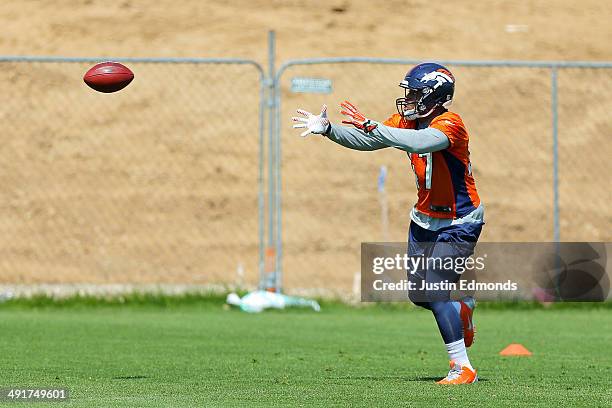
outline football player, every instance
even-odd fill
[[[411,221],[408,236],[408,256],[468,258],[472,254],[484,223],[484,208],[480,201],[472,174],[468,148],[469,138],[465,125],[459,115],[448,110],[454,96],[455,78],[447,68],[435,63],[422,63],[411,69],[399,84],[405,95],[396,100],[397,112],[382,123],[367,118],[349,101],[341,103],[342,113],[347,118],[341,122],[353,127],[331,124],[327,116],[327,108],[324,104],[318,116],[301,109],[296,110],[302,117],[293,117],[294,128],[304,128],[302,135],[320,134],[332,141],[350,149],[369,151],[391,147],[406,151],[416,177],[418,199],[410,214]],[[469,384],[477,381],[477,373],[468,359],[466,348],[472,345],[474,334],[472,316],[475,305],[474,298],[468,297],[456,302],[450,299],[450,290],[429,290],[408,292],[410,299],[417,305],[432,311],[447,349],[450,362],[450,371],[438,384]],[[441,269],[427,264],[423,269],[408,271],[409,281],[414,283],[414,288],[420,288],[424,282],[427,287],[436,287],[436,283],[458,281],[460,275],[453,270]]]

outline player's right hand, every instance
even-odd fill
[[[293,122],[302,122],[294,125],[292,127],[298,129],[301,128],[307,129],[299,135],[304,137],[310,134],[324,134],[329,129],[330,123],[327,114],[327,105],[322,105],[322,106],[320,115],[315,115],[302,109],[297,109],[297,113],[304,117],[292,117]]]
[[[342,107],[341,114],[346,116],[351,120],[343,120],[342,123],[345,124],[349,124],[368,133],[375,129],[379,125],[369,119],[368,119],[361,113],[357,107],[348,101],[346,100],[339,105]]]

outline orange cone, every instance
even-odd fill
[[[515,343],[509,345],[498,353],[501,355],[504,356],[531,356],[532,354],[528,349],[521,344]]]

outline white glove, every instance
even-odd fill
[[[301,122],[301,123],[293,125],[293,128],[306,128],[306,130],[299,135],[304,137],[310,134],[324,134],[330,125],[329,120],[327,116],[327,105],[323,104],[320,115],[315,115],[302,109],[297,109],[297,113],[305,117],[294,117],[291,119],[295,122]]]

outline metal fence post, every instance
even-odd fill
[[[275,83],[274,79],[275,63],[274,48],[275,50],[275,35],[274,31],[269,31],[268,36],[268,75],[267,79],[268,91],[268,124],[269,128],[268,131],[269,135],[268,146],[268,231],[268,247],[274,247],[274,204],[275,206],[274,195],[275,172],[274,163],[274,112],[275,114],[274,106],[275,102],[274,97]]]
[[[265,78],[262,73],[260,79],[259,102],[259,152],[258,175],[258,247],[259,253],[258,266],[259,274],[258,287],[262,284],[265,274],[265,201],[264,196],[265,192],[264,177],[265,155],[264,151],[265,107]]]
[[[268,116],[268,207],[267,234],[267,248],[265,252],[265,258],[262,276],[260,280],[260,289],[269,289],[274,288],[278,293],[280,290],[280,281],[278,267],[278,241],[276,220],[278,216],[277,197],[279,187],[277,185],[279,179],[278,170],[278,155],[277,151],[279,143],[277,139],[275,124],[275,117],[277,108],[276,101],[276,88],[277,86],[275,68],[275,31],[272,30],[268,32],[268,73],[266,81],[268,90],[267,96]]]
[[[558,92],[557,67],[554,65],[551,69],[551,91],[552,125],[553,149],[553,220],[554,224],[553,231],[553,242],[560,242],[559,195],[558,162]]]
[[[282,211],[281,196],[282,192],[281,171],[281,151],[280,128],[280,88],[273,65],[272,65],[270,73],[270,77],[273,81],[272,96],[274,100],[274,109],[276,114],[272,117],[276,119],[270,124],[274,131],[275,150],[273,154],[274,158],[275,177],[276,177],[274,184],[275,208],[275,280],[274,286],[277,293],[280,293],[282,288]],[[275,57],[275,32],[271,31],[270,59],[273,64]]]

